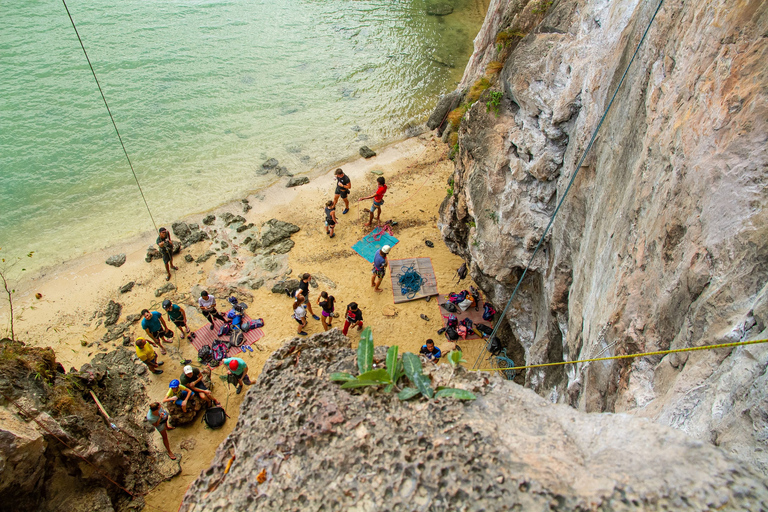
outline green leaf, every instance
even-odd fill
[[[417,387],[419,392],[424,396],[431,399],[434,395],[434,391],[432,387],[430,378],[422,373],[418,373],[416,377],[416,381],[414,383]]]
[[[402,401],[406,401],[411,399],[419,394],[419,390],[409,387],[407,387],[398,393],[398,398]]]
[[[443,388],[438,390],[434,397],[437,398],[448,397],[455,398],[461,400],[473,400],[477,397],[472,393],[466,390],[455,388]]]
[[[460,365],[460,363],[466,363],[467,361],[462,358],[462,352],[459,350],[452,350],[447,354],[447,358],[452,367],[456,367]]]
[[[385,387],[384,391],[388,393],[392,391],[394,387],[394,385],[392,382]]]
[[[397,383],[404,375],[405,377],[404,365],[402,359],[400,359],[397,364],[397,368],[396,372],[395,377],[393,380],[394,383]]]
[[[365,380],[377,381],[387,383],[392,382],[386,369],[381,368],[368,371],[358,376],[357,379],[362,381]]]
[[[358,347],[357,358],[359,373],[362,374],[371,370],[373,362],[373,339],[370,325],[362,331]]]
[[[329,380],[339,382],[344,382],[352,380],[356,380],[356,377],[346,372],[335,372],[330,375]]]
[[[414,384],[416,384],[416,376],[422,374],[422,364],[420,358],[415,354],[409,352],[403,353],[402,359],[404,367],[404,371],[409,379]]]
[[[377,386],[382,385],[387,383],[385,382],[370,380],[360,380],[356,379],[351,381],[346,382],[340,387],[343,389],[349,389],[370,386]]]
[[[386,368],[389,375],[391,381],[395,383],[395,379],[398,363],[398,346],[390,346],[387,352],[386,361]]]

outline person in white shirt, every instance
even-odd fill
[[[198,303],[201,309],[202,314],[208,319],[211,324],[209,329],[213,330],[215,326],[214,317],[225,323],[227,322],[222,315],[217,311],[215,297],[206,291],[202,291],[201,296],[198,300]]]
[[[297,333],[302,336],[307,336],[308,334],[303,329],[307,324],[307,318],[306,320],[307,311],[305,301],[305,297],[300,293],[298,293],[295,300],[293,304],[293,311],[294,309],[293,317],[297,322],[299,324],[298,328]]]

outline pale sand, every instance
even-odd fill
[[[339,222],[334,240],[325,235],[323,203],[332,198],[335,182],[332,169],[309,184],[289,190],[283,181],[249,199],[253,209],[244,217],[258,226],[272,217],[299,225],[302,229],[291,238],[297,243],[288,256],[293,278],[305,272],[324,274],[338,285],[330,290],[321,283],[319,289],[310,289],[310,297],[317,314],[321,310],[315,304],[320,291],[325,289],[337,298],[337,310],[342,316],[347,303],[357,301],[363,310],[366,325],[372,326],[376,345],[399,345],[401,351],[417,352],[426,338],[433,338],[445,354],[453,345],[435,332],[442,326],[436,301],[416,301],[394,306],[389,271],[382,284],[383,293],[374,293],[370,285],[371,265],[349,248],[369,231],[362,227],[370,200],[357,204],[357,199],[375,192],[375,169],[382,170],[389,186],[381,218],[399,221],[394,234],[400,241],[390,252],[390,258],[431,257],[441,294],[469,287],[469,280],[453,285],[461,259],[448,251],[437,228],[438,207],[444,198],[454,163],[447,159],[448,147],[427,134],[386,147],[371,160],[358,159],[342,166],[352,181],[349,215],[342,215],[343,205],[341,199],[336,212]],[[179,290],[156,299],[153,291],[166,283],[163,262],[156,260],[150,264],[144,261],[147,246],[154,244],[155,235],[151,232],[139,238],[72,261],[20,283],[16,298],[17,338],[32,345],[53,347],[65,368],[81,366],[100,350],[96,345],[86,348],[80,344],[99,341],[106,331],[93,316],[94,311],[103,310],[110,298],[124,305],[120,320],[143,309],[160,310],[160,302],[167,297],[185,305],[190,325],[194,330],[207,322],[193,306],[189,291],[195,285],[210,286],[218,281],[236,280],[238,269],[253,255],[245,248],[239,249],[235,268],[215,269],[213,257],[203,265],[183,261],[186,253],[196,258],[210,248],[209,241],[195,244],[174,258],[179,269],[171,280]],[[220,367],[214,370],[215,395],[225,404],[231,417],[220,431],[205,430],[199,422],[176,430],[170,434],[172,450],[182,455],[182,475],[162,484],[147,497],[147,504],[162,510],[175,510],[192,480],[208,465],[216,448],[235,425],[243,394],[237,395],[217,377],[226,371]],[[249,316],[265,318],[265,336],[258,344],[265,350],[244,354],[254,381],[269,354],[297,332],[289,298],[271,293],[269,285],[251,293]],[[174,346],[164,358],[166,374],[151,377],[150,396],[157,400],[167,391],[167,383],[181,373],[180,359],[187,358],[197,363],[195,350],[176,333]],[[471,366],[480,351],[482,340],[473,340],[460,343]],[[106,258],[121,251],[127,254],[127,262],[119,269],[104,264]],[[225,211],[242,214],[242,204],[237,202],[215,210],[216,216]],[[198,442],[193,452],[182,451],[178,444],[192,436]],[[306,330],[311,334],[322,331],[321,322],[310,319]],[[118,288],[129,281],[137,282],[132,292],[120,294]],[[143,333],[137,322],[131,332],[132,339]],[[220,297],[220,310],[226,311],[225,297]],[[429,238],[436,246],[430,249],[423,242]],[[146,214],[137,204],[136,218]],[[202,214],[186,220],[199,223]],[[163,454],[159,434],[154,440]],[[34,293],[42,293],[42,300],[34,299]],[[420,313],[429,316],[428,322],[420,318]],[[105,345],[111,350],[119,341]],[[341,328],[341,317],[333,323]],[[142,417],[145,411],[133,411]]]

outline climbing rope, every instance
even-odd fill
[[[384,224],[384,225],[377,227],[371,235],[372,240],[376,241],[380,241],[383,235],[387,232],[390,236],[394,236],[392,231],[391,224]]]
[[[499,354],[495,356],[490,356],[492,357],[488,359],[493,359],[498,368],[501,372],[505,379],[509,380],[513,380],[516,374],[516,372],[509,367],[514,367],[514,361],[507,356],[506,347]]]
[[[426,283],[426,279],[421,276],[420,273],[415,270],[413,265],[409,266],[403,266],[402,269],[403,274],[401,274],[398,280],[398,284],[401,288],[401,294],[410,300],[414,298],[421,288]]]
[[[129,157],[121,136],[100,84],[88,55],[65,0],[62,0],[64,6],[72,25],[94,78],[116,133],[138,188],[155,230],[159,233],[158,229],[141,186],[138,179],[131,161]]]
[[[768,342],[768,339],[757,340],[741,342],[736,342],[696,347],[692,347],[649,352],[634,354],[619,355],[615,356],[571,361],[566,361],[513,367],[477,369],[473,369],[473,371],[496,371],[519,370],[544,367],[574,364],[591,362],[613,360],[626,359],[668,354],[733,347],[743,346],[764,343]]]
[[[500,316],[501,321],[496,322],[486,344],[473,365],[473,369],[475,369],[487,351],[502,322],[505,318],[518,291],[524,279],[553,224],[553,223],[571,188],[587,155],[592,147],[602,126],[631,67],[662,5],[664,0],[660,0],[635,50],[620,79],[606,108],[597,125],[587,146],[584,151],[562,196],[528,262]]]

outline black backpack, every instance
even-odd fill
[[[491,354],[495,356],[500,354],[503,349],[503,347],[498,337],[494,336],[491,341],[488,350]]]
[[[207,409],[204,414],[202,420],[207,426],[212,429],[216,429],[222,427],[226,420],[227,416],[225,410],[220,406],[212,406]]]
[[[449,326],[449,327],[446,328],[445,335],[448,340],[452,341],[456,341],[460,338],[459,337],[458,333],[455,328]]]
[[[477,323],[479,324],[475,324],[475,328],[485,335],[487,336],[491,334],[494,330],[489,326],[488,326],[484,324]]]
[[[445,302],[447,303],[442,304],[442,307],[447,311],[452,313],[456,313],[460,310],[459,309],[455,304],[449,301]]]
[[[198,357],[199,361],[203,364],[209,364],[213,360],[213,356],[211,348],[209,345],[203,345],[198,352]]]
[[[467,277],[468,271],[467,265],[465,261],[458,270],[457,268],[457,274],[458,278],[457,282],[459,282]]]

